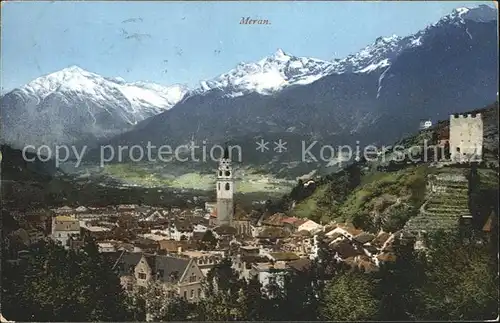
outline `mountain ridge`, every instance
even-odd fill
[[[362,145],[390,143],[395,138],[400,138],[417,129],[421,119],[439,119],[452,113],[468,110],[472,107],[481,107],[495,100],[498,86],[498,74],[492,67],[498,64],[497,32],[496,23],[464,19],[464,11],[458,10],[411,36],[400,38],[396,36],[376,40],[375,45],[388,44],[381,52],[379,45],[368,48],[383,55],[374,57],[362,52],[359,56],[367,58],[359,68],[364,69],[372,64],[379,65],[378,59],[390,52],[396,55],[390,59],[390,65],[380,64],[380,67],[361,72],[330,73],[309,84],[287,86],[271,95],[265,95],[255,92],[237,96],[227,95],[234,89],[214,88],[201,94],[187,97],[173,108],[141,123],[133,130],[104,143],[114,145],[144,145],[148,142],[158,145],[166,144],[175,145],[186,144],[194,139],[198,144],[203,141],[218,143],[247,136],[249,151],[254,140],[246,134],[259,133],[270,140],[278,140],[282,133],[291,133],[304,141],[321,140],[323,144],[354,145],[359,141]],[[299,152],[288,151],[288,155],[270,156],[268,162],[278,157],[277,163],[295,161],[300,157]],[[279,55],[287,55],[282,50]]]
[[[123,79],[105,77],[87,71],[77,66],[71,66],[59,71],[42,76],[21,87],[17,88],[2,96],[2,134],[5,141],[19,147],[25,144],[35,145],[48,144],[70,144],[87,140],[91,141],[97,138],[104,138],[119,134],[141,121],[171,108],[187,94],[187,88],[181,85],[173,85],[169,87],[143,82],[126,83]]]
[[[2,97],[4,140],[9,143],[27,144],[107,142],[112,138],[134,137],[138,130],[154,126],[160,129],[148,129],[152,132],[164,131],[161,136],[170,138],[179,137],[185,141],[195,136],[199,139],[221,140],[226,136],[237,135],[249,130],[279,132],[297,129],[300,134],[324,137],[340,133],[355,134],[384,118],[391,119],[397,112],[394,107],[413,106],[404,101],[415,97],[415,93],[400,95],[404,91],[408,92],[408,82],[400,71],[417,64],[402,58],[417,54],[421,56],[439,45],[434,39],[439,36],[444,42],[451,29],[458,42],[474,44],[476,52],[487,45],[474,41],[471,36],[480,30],[474,24],[491,25],[493,8],[481,6],[473,9],[459,8],[413,35],[380,37],[359,51],[344,58],[328,61],[307,57],[297,57],[279,49],[273,54],[253,63],[241,63],[228,72],[201,83],[198,88],[189,89],[181,85],[169,87],[142,82],[127,83],[121,78],[104,77],[73,66],[50,75],[57,75],[43,84],[36,79],[20,89],[15,89]],[[219,133],[214,129],[203,132],[200,128],[213,126],[217,120],[223,120],[227,111],[215,111],[215,107],[205,107],[206,111],[196,110],[179,111],[192,104],[206,105],[205,101],[212,101],[207,104],[236,105],[243,114],[237,117],[231,110],[225,123],[235,122],[231,127],[240,131],[225,129]],[[299,110],[328,104],[334,107],[331,111],[323,111],[317,119]],[[178,126],[151,120],[156,118],[163,120],[165,113],[180,122],[180,134],[172,133],[169,128]],[[257,108],[250,110],[249,106],[262,105],[269,108],[289,104],[283,112],[281,107],[274,113]],[[485,96],[483,101],[466,100],[462,106],[481,106],[493,99]],[[441,52],[435,54],[440,60],[447,55],[456,60],[446,49],[440,48]],[[311,128],[314,123],[319,124],[319,132]],[[309,102],[305,102],[300,96],[310,96]],[[495,75],[488,78],[489,83],[495,82]],[[474,63],[465,61],[463,69]],[[426,107],[427,114],[431,115],[432,107]],[[399,102],[390,91],[403,99]],[[412,73],[428,73],[424,71],[411,70]],[[330,118],[334,121],[332,127],[328,128]],[[292,109],[299,116],[290,116]],[[458,110],[456,103],[449,109]],[[432,93],[433,89],[419,91]],[[132,130],[132,135],[122,134]],[[107,85],[106,91],[99,84]],[[186,125],[182,119],[190,120]],[[383,114],[376,110],[386,110]],[[427,61],[420,64],[429,65]],[[348,115],[342,116],[344,110]],[[187,115],[187,111],[195,115]]]

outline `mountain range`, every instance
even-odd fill
[[[87,71],[77,66],[71,66],[62,70],[36,79],[29,83],[6,94],[1,98],[2,116],[2,136],[5,142],[18,147],[27,144],[38,146],[44,144],[71,144],[77,142],[89,143],[99,139],[113,136],[130,129],[137,123],[171,108],[185,96],[188,90],[184,85],[163,86],[151,83],[140,82],[128,83],[121,78],[108,78]]]
[[[113,144],[111,145],[185,144],[191,141],[212,143],[233,142],[245,144],[252,153],[251,162],[262,162],[262,156],[255,155],[255,140],[260,137],[270,140],[285,139],[290,143],[288,153],[278,156],[270,154],[268,159],[290,162],[296,161],[300,155],[300,142],[316,140],[332,145],[353,144],[358,141],[362,145],[390,142],[417,130],[421,119],[446,119],[449,114],[465,111],[484,106],[496,100],[498,93],[498,43],[497,10],[486,5],[471,9],[460,8],[414,34],[406,37],[380,37],[358,52],[341,59],[330,61],[294,56],[280,49],[270,56],[253,63],[240,63],[233,69],[213,79],[200,82],[199,88],[189,89],[180,85],[167,87],[145,83],[127,83],[120,79],[106,78],[74,66],[40,78],[19,89],[15,89],[2,97],[2,125],[4,141],[17,146],[27,143],[48,144],[75,142]]]

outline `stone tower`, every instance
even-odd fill
[[[483,123],[481,115],[480,113],[472,115],[471,114],[465,115],[460,114],[458,115],[450,115],[450,133],[449,142],[451,158],[452,162],[462,162],[481,161],[482,157],[483,139]]]
[[[224,149],[224,154],[219,163],[217,174],[216,190],[217,192],[217,225],[232,225],[234,209],[233,197],[234,193],[234,183],[233,170],[231,164],[231,162],[227,148]]]

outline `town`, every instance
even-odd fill
[[[413,239],[417,249],[426,248],[418,238],[424,232],[441,229],[455,229],[460,221],[472,218],[467,202],[468,179],[454,170],[430,175],[427,182],[427,201],[422,205],[420,214],[409,221],[403,229],[393,232],[381,230],[377,233],[367,232],[351,223],[337,223],[333,221],[318,223],[310,219],[291,216],[281,212],[265,215],[246,214],[241,208],[235,207],[234,193],[237,186],[234,179],[234,172],[227,147],[216,171],[216,202],[205,202],[204,207],[185,209],[173,206],[169,208],[141,205],[120,205],[104,207],[81,206],[77,207],[65,207],[29,212],[11,212],[12,216],[21,224],[21,228],[11,233],[7,239],[10,261],[19,262],[27,256],[25,247],[45,239],[51,239],[66,249],[78,251],[89,238],[96,243],[99,252],[113,261],[112,269],[119,275],[122,288],[129,292],[140,286],[147,287],[153,282],[163,284],[168,298],[182,297],[186,302],[196,303],[204,298],[204,282],[210,271],[225,259],[230,259],[232,268],[242,280],[257,279],[263,293],[268,293],[272,283],[283,288],[287,274],[309,268],[316,259],[321,246],[327,246],[335,260],[366,273],[376,272],[383,263],[394,261],[395,255],[392,245],[395,241]],[[481,159],[483,142],[483,127],[481,115],[450,115],[450,124],[437,139],[438,145],[446,146],[452,158],[434,162],[434,167],[444,169],[451,165],[464,165]],[[484,224],[482,230],[487,233],[494,229],[494,211]],[[448,196],[453,198],[453,206],[448,206],[441,201]],[[304,188],[316,185],[314,179],[303,183]],[[474,144],[463,146],[463,142]]]
[[[372,234],[366,233],[349,223],[331,223],[319,224],[311,220],[287,216],[282,213],[276,213],[265,219],[252,219],[248,214],[234,214],[234,184],[231,162],[227,157],[220,161],[216,182],[217,202],[205,202],[205,208],[183,209],[174,206],[168,209],[144,205],[121,205],[106,207],[64,207],[30,213],[12,213],[13,218],[27,225],[11,235],[22,241],[22,246],[47,238],[53,239],[68,249],[78,250],[83,244],[86,236],[95,240],[100,252],[114,255],[125,288],[130,288],[131,284],[146,286],[148,281],[158,276],[166,278],[172,265],[180,262],[184,265],[179,268],[178,278],[185,277],[184,281],[179,280],[169,286],[172,291],[190,301],[196,301],[201,297],[201,282],[211,268],[226,257],[231,257],[234,269],[243,277],[257,276],[264,290],[271,280],[283,282],[283,275],[291,269],[306,266],[318,256],[318,233],[322,232],[329,240],[329,245],[338,253],[338,257],[346,262],[369,271],[376,270],[379,261],[390,258],[390,241],[403,232]],[[10,250],[15,254],[24,252],[12,244]],[[151,261],[162,264],[162,268],[147,265]],[[303,185],[313,185],[312,180]]]

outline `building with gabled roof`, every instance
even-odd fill
[[[169,291],[168,295],[172,297],[179,296],[190,302],[198,302],[202,297],[202,282],[205,276],[197,264],[196,260],[192,258],[168,255],[164,255],[141,253],[123,253],[118,260],[116,264],[116,268],[121,276],[122,285],[127,289],[131,289],[134,285],[146,287],[153,281],[161,283],[165,289]]]
[[[224,253],[220,251],[183,251],[182,254],[191,258],[195,260],[198,266],[205,276],[207,276],[208,272],[212,269],[219,263],[221,262],[224,256]]]
[[[312,233],[320,231],[322,229],[322,225],[319,224],[311,220],[307,220],[307,221],[300,225],[297,229],[299,231],[305,230],[306,231],[312,232]]]
[[[71,237],[80,236],[80,225],[79,220],[74,217],[65,215],[60,215],[52,218],[51,238],[61,243],[65,248],[69,249],[68,239]]]

